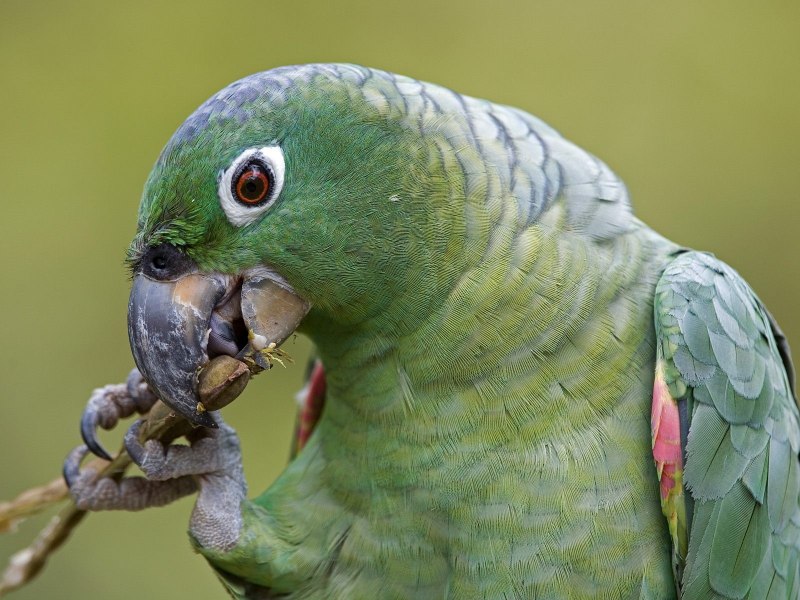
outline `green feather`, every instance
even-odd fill
[[[787,444],[774,440],[770,443],[769,466],[770,474],[776,475],[768,479],[768,499],[769,517],[773,530],[780,531],[786,527],[790,518],[795,517],[798,510],[797,505],[797,499],[800,494],[800,468],[798,468],[797,451]]]
[[[734,272],[708,255],[686,252],[667,268],[658,286],[656,310],[657,328],[668,336],[673,348],[671,361],[677,373],[669,371],[676,379],[673,389],[686,388],[686,398],[696,399],[689,425],[684,480],[696,501],[683,584],[684,597],[703,598],[718,594],[726,598],[761,598],[776,594],[780,597],[796,587],[797,573],[791,570],[800,555],[800,539],[791,531],[800,520],[800,466],[798,462],[798,412],[768,316],[757,299]],[[676,302],[677,296],[686,300],[689,306]],[[671,314],[674,319],[660,319],[661,314]]]
[[[313,339],[326,370],[326,407],[308,443],[269,490],[242,505],[243,533],[233,548],[198,547],[236,596],[310,598],[676,598],[797,596],[800,428],[779,346],[762,306],[738,275],[710,255],[682,250],[633,217],[625,186],[608,167],[529,114],[408,78],[351,65],[304,65],[257,74],[227,87],[200,107],[169,141],[146,183],[129,261],[134,266],[149,246],[174,243],[203,269],[239,277],[249,269],[269,266],[313,306],[300,328]],[[683,581],[673,580],[669,525],[663,521],[649,425],[657,346],[662,356],[665,382],[684,415],[686,516],[689,539]],[[287,164],[281,197],[253,222],[238,228],[227,219],[218,198],[219,177],[245,149],[279,144]]]
[[[752,501],[749,491],[741,483],[737,483],[725,496],[720,504],[719,518],[714,531],[709,558],[709,577],[713,589],[722,595],[734,598],[744,598],[750,588],[764,554],[764,549],[769,547],[770,530],[765,507]]]
[[[730,425],[712,408],[705,405],[698,405],[692,418],[687,447],[687,460],[685,472],[685,478],[695,498],[702,500],[717,499],[727,494],[735,481],[741,477],[749,462],[747,458],[735,451],[731,440]]]
[[[742,482],[748,489],[758,503],[763,504],[765,499],[768,476],[768,462],[769,454],[765,448],[760,454],[753,459],[745,471],[742,477]]]

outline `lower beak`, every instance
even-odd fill
[[[156,394],[171,408],[198,425],[217,427],[216,422],[200,403],[197,389],[199,372],[209,360],[209,334],[223,326],[233,332],[232,320],[238,318],[247,329],[247,343],[215,344],[215,352],[235,354],[250,365],[253,372],[269,367],[261,353],[274,349],[293,333],[308,310],[309,305],[278,277],[267,270],[256,270],[243,275],[240,294],[238,288],[239,280],[221,274],[192,272],[172,281],[155,280],[142,273],[135,274],[129,303],[128,318],[129,339],[137,367]],[[240,299],[241,305],[230,307]]]

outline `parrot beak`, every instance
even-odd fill
[[[216,423],[200,402],[197,389],[200,369],[214,356],[229,354],[248,364],[253,373],[269,368],[270,364],[264,354],[272,351],[293,333],[309,309],[309,304],[297,295],[283,279],[266,268],[244,272],[240,277],[211,273],[192,272],[168,279],[153,276],[141,271],[134,276],[128,311],[128,328],[131,347],[136,365],[151,388],[163,402],[192,422],[207,427],[217,427]]]
[[[200,367],[207,362],[208,329],[213,309],[226,292],[223,283],[216,278],[194,273],[173,281],[156,281],[141,273],[134,277],[128,309],[128,328],[130,344],[137,367],[155,393],[166,404],[194,423],[210,427],[217,425],[207,412],[198,412],[197,379]]]
[[[235,357],[248,364],[254,372],[268,369],[270,365],[262,352],[274,349],[286,340],[296,329],[309,310],[310,305],[296,294],[289,284],[277,275],[266,269],[250,271],[243,281],[241,287],[241,317],[247,329],[248,343]]]

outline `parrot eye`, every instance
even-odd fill
[[[251,161],[242,167],[239,174],[235,178],[235,185],[232,191],[235,197],[238,201],[248,205],[255,205],[266,199],[271,186],[271,173],[267,170],[258,161]]]
[[[259,148],[251,148],[240,154],[222,174],[219,184],[218,192],[221,205],[229,221],[236,226],[248,225],[272,205],[277,198],[283,185],[285,164],[282,151],[277,145]]]

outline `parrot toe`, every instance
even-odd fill
[[[80,432],[87,451],[90,451],[97,456],[106,460],[111,460],[111,456],[99,442],[96,437],[96,430],[98,419],[98,412],[87,407],[84,411],[81,417]]]
[[[64,463],[63,475],[76,506],[81,510],[140,510],[155,506],[162,506],[182,497],[197,491],[197,483],[191,476],[180,477],[166,481],[153,481],[140,477],[124,477],[118,478],[101,476],[97,466],[90,464],[81,470],[81,463],[90,451],[86,446],[79,446],[70,453]]]
[[[67,457],[64,462],[62,473],[67,486],[71,489],[81,476],[81,471],[80,467],[81,463],[90,450],[85,445],[81,445],[72,450]]]
[[[120,418],[125,418],[136,412],[140,414],[147,412],[156,400],[156,397],[148,387],[141,374],[137,369],[133,369],[130,373],[125,384],[118,384],[108,385],[94,390],[82,414],[80,426],[81,435],[87,449],[97,456],[106,460],[111,460],[111,456],[102,446],[97,439],[97,427],[108,430],[115,427]]]
[[[216,429],[196,428],[186,436],[190,444],[165,444],[157,440],[142,441],[140,433],[142,424],[141,420],[134,423],[127,431],[124,442],[128,454],[150,481],[167,481],[186,476],[205,475],[228,472],[238,464],[240,454],[238,438],[234,430],[225,423],[220,416],[216,414],[215,418],[220,426]]]

